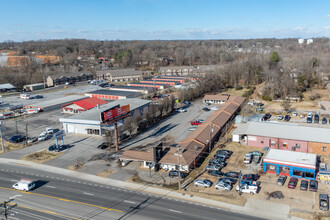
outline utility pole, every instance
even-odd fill
[[[213,128],[213,124],[209,124],[211,125],[210,133],[209,146],[209,152],[211,152],[212,148],[211,150],[212,146],[212,142],[211,139],[212,141],[212,136],[214,129]]]
[[[28,122],[26,122],[25,125],[25,143],[27,146],[28,142]],[[24,119],[25,119],[25,118],[24,117]]]
[[[2,152],[4,152],[4,146],[2,132],[2,122],[0,119],[0,136],[1,140]]]
[[[18,134],[18,128],[17,124],[18,122],[16,117],[15,121],[16,127],[16,134]]]
[[[178,155],[178,175],[179,173],[178,177],[179,181],[178,182],[178,188],[180,191],[181,187],[181,178],[180,163],[180,151],[182,148],[183,147],[179,146],[177,151]]]
[[[0,207],[3,207],[3,209],[0,213],[0,215],[4,215],[4,219],[7,220],[8,220],[8,211],[17,206],[17,203],[16,203],[13,205],[8,204],[13,201],[15,197],[20,196],[22,195],[17,195],[15,196],[9,198],[11,199],[7,200],[6,200],[2,203],[0,203]]]

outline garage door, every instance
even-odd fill
[[[67,124],[67,132],[70,133],[75,133],[75,129],[74,125],[70,124]]]

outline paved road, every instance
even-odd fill
[[[0,199],[3,200],[15,195],[22,195],[15,198],[15,202],[19,203],[19,207],[13,210],[16,219],[119,219],[219,219],[255,219],[257,218],[226,211],[213,207],[204,206],[184,201],[163,197],[153,195],[142,192],[108,186],[46,172],[16,165],[2,165],[0,169]],[[27,193],[13,190],[10,188],[13,183],[22,178],[38,180],[36,189]]]

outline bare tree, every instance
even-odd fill
[[[281,106],[282,106],[284,111],[289,112],[292,106],[292,105],[290,101],[286,99],[287,100],[282,101]]]

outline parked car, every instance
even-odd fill
[[[312,118],[314,117],[311,115],[307,115],[307,123],[312,123]],[[309,112],[308,114],[310,114]]]
[[[219,181],[223,181],[226,182],[226,183],[231,185],[236,183],[237,181],[238,180],[234,178],[224,177],[225,178],[220,178]]]
[[[244,164],[250,164],[252,161],[252,155],[250,154],[246,154],[243,160],[244,162]]]
[[[225,167],[226,165],[225,161],[220,158],[216,158],[214,159],[210,159],[209,164],[208,162],[209,167],[211,165],[217,165],[221,166],[221,168]]]
[[[175,111],[182,113],[187,112],[187,110],[182,108],[180,108]]]
[[[16,135],[12,136],[9,140],[10,143],[19,143],[25,140],[25,136],[19,135]]]
[[[298,179],[294,177],[291,177],[288,184],[288,188],[295,189],[297,185],[298,181]]]
[[[263,155],[263,153],[259,151],[252,151],[248,153],[251,154],[253,156],[257,156],[262,157]]]
[[[180,172],[177,170],[172,170],[169,172],[169,176],[170,178],[179,177],[179,172],[180,174],[181,179],[182,178],[185,178],[188,174],[184,172],[180,171],[182,172]]]
[[[317,192],[318,188],[318,182],[314,180],[311,180],[310,182],[309,191]]]
[[[227,172],[223,174],[225,175],[223,176],[228,177],[235,178],[239,178],[239,174],[241,173],[237,172]]]
[[[197,125],[197,126],[202,124],[202,122],[197,120],[194,121],[193,122],[192,120],[191,125]]]
[[[284,121],[290,121],[291,117],[290,115],[286,115],[284,118]]]
[[[230,156],[231,156],[233,152],[229,150],[221,149],[223,150],[220,150],[216,151],[216,154],[226,154]]]
[[[53,134],[54,132],[53,128],[49,127],[47,127],[46,130],[47,134]]]
[[[328,211],[329,209],[329,198],[327,194],[320,194],[319,197],[319,209],[323,211]]]
[[[224,173],[218,170],[208,170],[208,173],[209,175],[218,177],[223,176]]]
[[[206,166],[206,168],[204,169],[209,170],[221,170],[223,167],[221,165],[217,164],[213,164]]]
[[[32,143],[37,141],[38,139],[38,137],[30,137],[28,138],[27,139],[27,143]]]
[[[271,118],[271,114],[269,113],[267,113],[263,116],[262,121],[266,121],[270,119]]]
[[[297,112],[293,112],[292,114],[294,117],[298,116],[298,113]]]
[[[192,126],[191,128],[190,126],[188,130],[190,131],[193,131],[197,129],[197,126]]]
[[[284,116],[283,118],[283,115],[279,115],[277,119],[279,120],[283,120]]]
[[[194,181],[194,185],[197,186],[201,186],[206,188],[210,188],[212,184],[212,182],[206,179],[198,179]]]
[[[323,117],[322,120],[322,124],[327,124],[328,121],[327,118]]]
[[[45,131],[43,132],[42,132],[38,138],[38,141],[43,141],[48,139],[52,136],[46,133],[48,132]]]
[[[206,111],[210,111],[210,109],[206,107],[204,107],[203,110]]]
[[[214,111],[215,111],[219,109],[217,106],[215,106],[210,109]]]
[[[285,184],[287,177],[287,176],[282,175],[280,176],[279,177],[277,181],[277,185],[283,186]]]
[[[314,123],[319,123],[319,116],[320,115],[316,114],[314,116]]]
[[[300,189],[300,190],[307,191],[308,187],[308,181],[306,180],[301,180]]]
[[[218,160],[225,161],[227,159],[227,155],[217,154],[215,154],[214,157],[216,159],[220,159]]]
[[[243,179],[250,179],[254,181],[256,181],[261,177],[257,174],[244,174],[242,178]]]
[[[258,193],[258,190],[260,188],[256,185],[242,184],[241,186],[239,185],[236,186],[236,191],[239,191],[243,193],[251,193],[249,194],[253,195],[257,193]]]
[[[232,185],[227,183],[223,181],[218,181],[215,185],[215,189],[225,190],[226,191],[230,191],[232,189]]]

